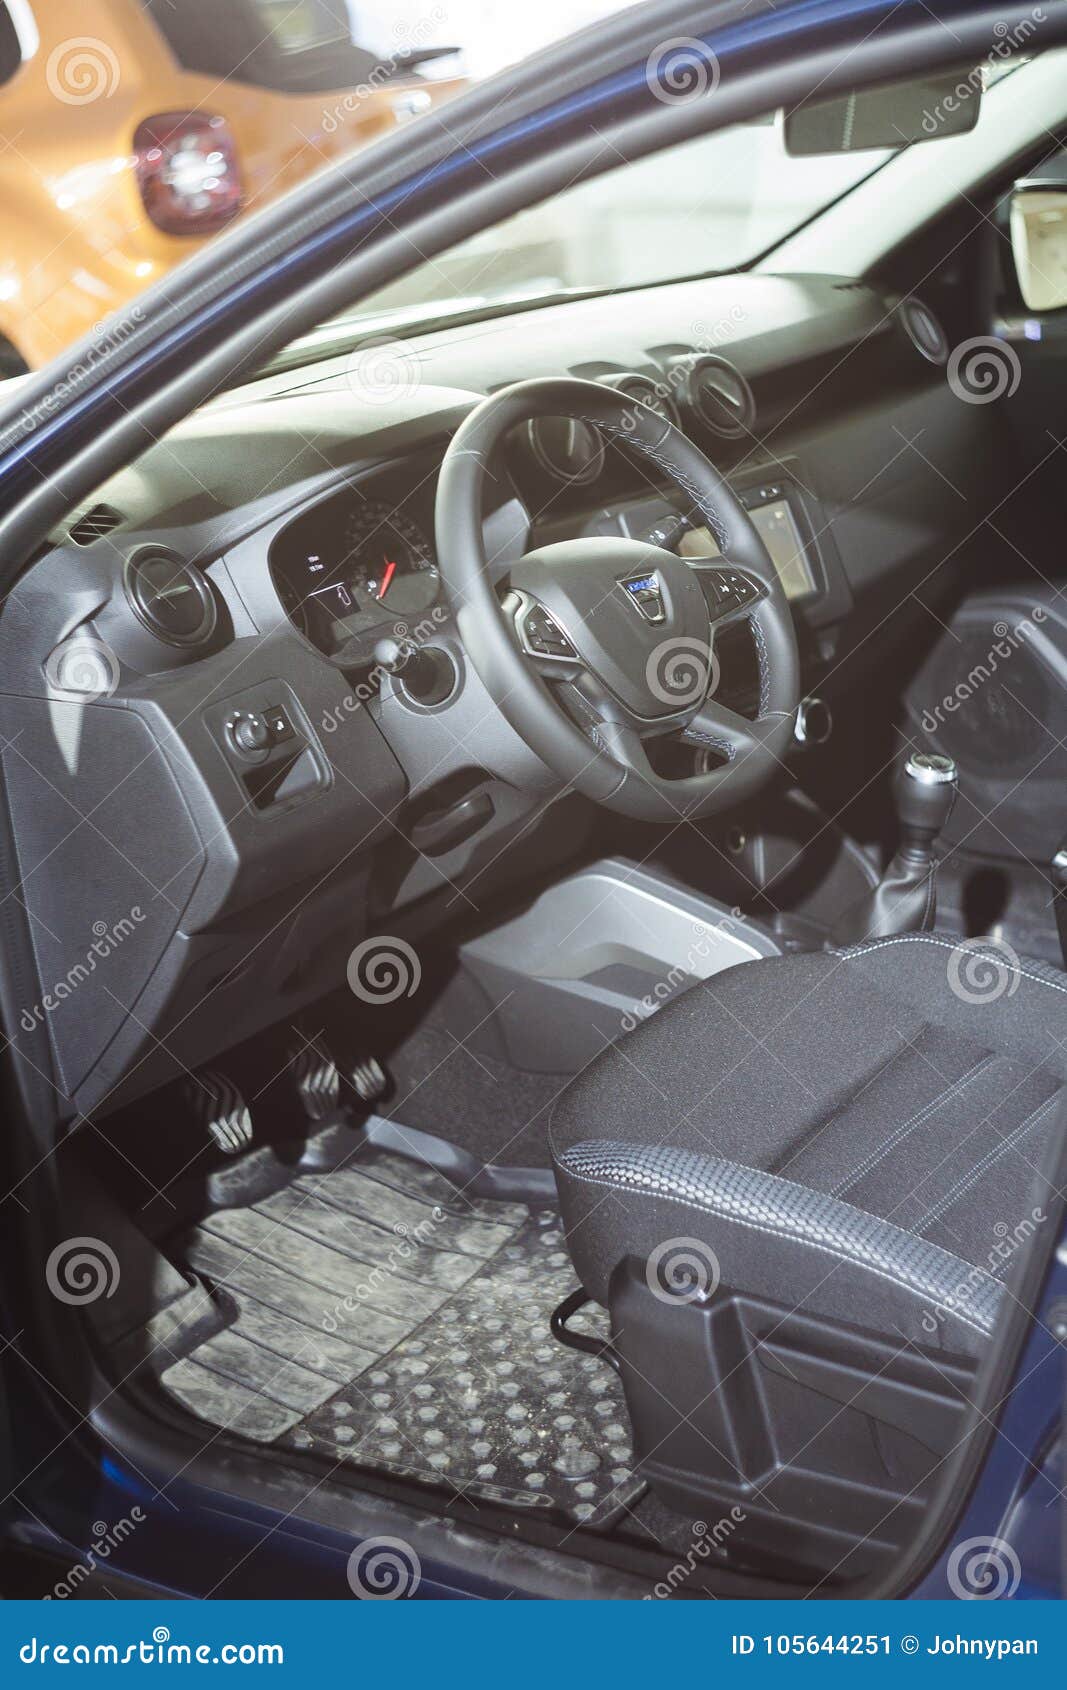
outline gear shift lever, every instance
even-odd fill
[[[834,945],[847,945],[909,932],[928,930],[933,926],[936,908],[936,866],[935,843],[949,820],[958,792],[958,769],[951,758],[927,752],[912,752],[898,770],[893,784],[899,822],[900,844],[877,886],[846,913],[831,935]]]
[[[915,854],[929,867],[934,867],[933,846],[949,820],[958,792],[958,768],[951,757],[924,752],[913,752],[898,771],[895,781],[895,794],[900,824],[901,850]]]

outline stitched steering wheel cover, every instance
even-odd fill
[[[436,497],[436,547],[441,575],[467,656],[499,709],[547,766],[567,784],[597,803],[638,819],[667,820],[707,815],[744,801],[775,772],[791,743],[799,693],[799,663],[792,613],[757,529],[721,474],[688,438],[657,414],[603,385],[574,378],[542,378],[515,383],[480,403],[461,424],[444,457]],[[583,420],[646,455],[701,511],[725,559],[758,580],[765,594],[750,614],[760,673],[759,715],[754,722],[739,722],[732,760],[721,768],[675,780],[659,777],[610,722],[597,724],[587,736],[567,716],[519,648],[497,596],[486,558],[483,530],[485,482],[494,453],[507,433],[532,418],[548,416]],[[711,731],[699,737],[716,744]]]

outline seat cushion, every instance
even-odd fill
[[[1067,978],[1041,963],[1006,961],[1002,950],[974,951],[943,934],[916,934],[835,952],[746,963],[695,986],[601,1056],[558,1100],[551,1124],[553,1154],[572,1254],[584,1286],[604,1303],[613,1266],[626,1255],[669,1262],[671,1245],[698,1244],[711,1273],[731,1287],[955,1353],[977,1354],[992,1330],[1008,1264],[1039,1223],[1038,1170],[1059,1115],[1067,1073]]]

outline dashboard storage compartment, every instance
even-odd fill
[[[638,1470],[667,1507],[728,1537],[731,1555],[768,1569],[787,1565],[825,1574],[835,1582],[870,1571],[916,1531],[938,1464],[960,1440],[975,1368],[969,1360],[893,1343],[859,1327],[814,1316],[721,1287],[706,1298],[651,1289],[645,1263],[630,1256],[613,1273],[610,1292],[613,1338],[633,1429]]]

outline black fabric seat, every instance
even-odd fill
[[[944,934],[897,937],[848,950],[746,963],[692,988],[603,1055],[560,1096],[551,1123],[553,1155],[572,1257],[587,1292],[605,1304],[612,1270],[625,1257],[667,1262],[671,1243],[696,1241],[729,1288],[952,1353],[978,1356],[992,1331],[1010,1258],[1040,1222],[1036,1176],[1050,1135],[1057,1131],[1067,1072],[1067,977],[1039,962],[1014,962],[995,946],[982,958]]]

